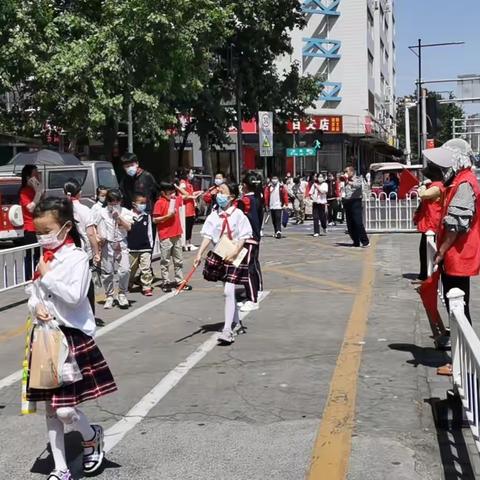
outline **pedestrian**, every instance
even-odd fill
[[[293,201],[293,206],[296,224],[303,224],[305,219],[305,204],[304,200],[305,194],[305,186],[301,181],[300,177],[295,177],[294,182],[292,189]]]
[[[245,287],[247,301],[240,306],[240,311],[245,312],[256,310],[259,308],[259,299],[263,293],[263,281],[259,257],[261,237],[261,221],[258,213],[259,211],[258,204],[259,200],[256,193],[257,189],[257,185],[259,181],[256,174],[252,173],[245,176],[242,183],[242,197],[238,204],[238,206],[247,217],[250,223],[252,230],[252,237],[246,240],[245,245],[248,251],[247,257],[249,280]]]
[[[215,197],[218,192],[220,186],[225,183],[225,174],[220,171],[216,173],[214,180],[214,184],[203,194],[203,199],[206,204],[209,205],[209,210],[216,207]]]
[[[64,184],[64,192],[68,199],[72,201],[74,218],[77,230],[80,236],[82,248],[88,256],[90,267],[100,264],[100,252],[95,225],[95,221],[90,208],[80,202],[81,196],[81,187],[77,180],[71,179]],[[96,310],[95,305],[95,292],[93,279],[91,280],[88,295],[90,305],[94,314]]]
[[[355,169],[351,166],[347,166],[344,172],[344,197],[343,202],[346,218],[348,232],[353,242],[353,247],[369,247],[370,243],[364,227],[363,218],[363,207],[362,203],[363,191],[363,182],[361,177],[356,175]]]
[[[132,208],[133,199],[136,193],[143,193],[147,198],[147,213],[151,213],[158,194],[158,185],[153,175],[139,166],[139,163],[136,155],[132,153],[127,153],[122,156],[121,160],[125,174],[120,183],[120,189],[123,195],[123,205],[127,210]]]
[[[118,282],[118,294],[117,298],[119,307],[123,309],[128,308],[130,304],[127,297],[130,273],[130,265],[127,241],[127,235],[131,228],[132,220],[132,213],[121,205],[123,197],[121,191],[117,189],[112,189],[107,191],[106,200],[107,206],[101,210],[100,214],[97,220],[97,232],[102,246],[101,251],[101,277],[105,292],[106,298],[104,306],[105,309],[111,309],[114,304],[114,275],[117,274]]]
[[[31,245],[37,243],[33,218],[33,213],[35,208],[41,200],[43,193],[43,187],[40,181],[40,176],[36,165],[27,164],[22,168],[21,177],[21,187],[19,191],[19,201],[22,211],[24,226],[24,235],[21,242],[23,246]],[[39,260],[40,254],[40,249],[34,248],[32,256],[32,249],[27,249],[25,253],[24,268],[24,277],[25,281],[31,280],[34,269]]]
[[[465,314],[471,324],[471,318],[469,306],[470,294],[470,277],[480,274],[480,227],[479,223],[480,207],[480,188],[476,177],[472,170],[474,155],[469,143],[462,139],[451,139],[441,147],[433,149],[424,150],[423,154],[427,160],[443,169],[445,191],[443,197],[442,217],[437,238],[437,252],[434,264],[440,265],[444,296],[447,308],[449,310],[448,292],[454,288],[458,288],[464,292]]]
[[[327,192],[328,212],[328,225],[332,226],[336,225],[338,209],[337,200],[338,195],[337,194],[338,187],[335,173],[329,172],[327,176],[328,194]]]
[[[28,306],[36,325],[53,322],[58,325],[66,338],[71,356],[78,366],[83,378],[74,383],[65,384],[52,390],[34,389],[27,384],[27,401],[45,401],[47,431],[54,463],[54,469],[47,478],[51,480],[72,480],[66,460],[64,428],[79,431],[82,437],[83,455],[82,462],[84,474],[90,474],[99,470],[104,458],[104,432],[100,425],[91,425],[84,414],[77,406],[87,400],[93,400],[117,390],[115,382],[108,366],[94,339],[96,326],[95,319],[88,300],[87,295],[91,279],[88,257],[81,247],[81,240],[75,224],[72,203],[66,199],[48,198],[40,201],[34,211],[34,221],[39,243],[43,249],[43,255],[38,264],[33,283],[26,288],[29,295]]]
[[[132,212],[132,223],[127,235],[127,242],[130,259],[129,291],[134,284],[137,271],[140,269],[140,275],[139,279],[142,290],[142,294],[146,296],[152,296],[153,292],[152,253],[154,245],[154,241],[151,215],[146,212],[148,199],[143,193],[137,193],[134,197]]]
[[[327,234],[327,200],[328,186],[323,175],[319,174],[316,178],[310,190],[310,195],[312,199],[313,205],[312,204],[313,211],[314,237],[320,237],[320,223],[321,225],[323,234]]]
[[[273,235],[276,239],[281,239],[282,223],[282,214],[284,209],[288,207],[288,192],[286,187],[279,182],[279,176],[273,175],[270,183],[265,187],[264,194],[265,204],[267,209],[270,213],[274,230]]]
[[[183,270],[182,226],[181,226],[179,210],[182,204],[182,200],[181,196],[177,196],[175,186],[171,183],[165,182],[161,182],[159,186],[160,190],[160,195],[154,207],[153,214],[153,222],[157,227],[158,237],[160,241],[160,252],[161,258],[160,262],[161,280],[161,287],[164,293],[172,292],[172,286],[177,288],[184,279]],[[169,270],[171,261],[173,262],[174,274],[174,282],[169,281]],[[188,291],[192,290],[191,285],[186,285],[184,289]]]
[[[96,190],[96,202],[91,208],[92,215],[94,219],[97,218],[100,213],[101,209],[105,207],[106,203],[106,197],[108,189],[108,188],[102,185],[99,185]]]
[[[194,177],[193,170],[182,170],[179,174],[179,184],[177,189],[183,199],[183,203],[185,207],[185,244],[184,251],[194,251],[198,250],[198,247],[191,243],[193,230],[196,217],[196,200],[200,192],[195,192],[192,184],[191,183]]]
[[[204,277],[208,280],[220,280],[224,282],[225,312],[224,327],[218,338],[220,343],[231,344],[235,341],[234,331],[236,326],[240,326],[240,322],[235,293],[235,284],[246,285],[249,281],[248,260],[246,254],[237,267],[232,263],[242,251],[246,241],[252,238],[252,228],[247,217],[234,203],[239,194],[239,186],[233,183],[220,185],[216,198],[218,208],[213,210],[204,223],[201,233],[203,240],[194,263],[195,267],[200,265],[204,253],[212,242],[217,247],[223,240],[222,236],[226,238],[225,242],[231,246],[229,251],[223,259],[213,252],[208,254],[204,270]]]
[[[422,171],[423,175],[428,181],[423,182],[417,191],[421,202],[414,217],[414,222],[421,235],[421,239],[419,247],[420,267],[420,272],[418,276],[418,280],[422,281],[427,279],[428,275],[427,254],[427,232],[432,232],[434,235],[434,239],[440,227],[440,223],[442,219],[442,205],[441,200],[443,188],[443,175],[441,169],[436,165],[431,162],[427,162],[427,166]]]

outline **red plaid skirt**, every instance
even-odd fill
[[[78,329],[63,327],[60,327],[65,335],[71,351],[79,367],[83,377],[81,381],[51,390],[44,390],[29,388],[27,382],[27,399],[30,401],[49,401],[54,408],[63,407],[72,407],[88,400],[92,400],[113,392],[118,390],[111,372],[101,352],[95,342],[93,338],[88,336]]]
[[[207,255],[203,271],[204,278],[209,281],[220,281],[244,285],[249,283],[249,276],[248,255],[246,255],[239,266],[237,267],[231,264],[226,263],[216,254],[211,250]]]

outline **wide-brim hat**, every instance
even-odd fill
[[[455,167],[457,165],[468,164],[471,160],[473,156],[472,148],[468,142],[459,138],[448,140],[442,147],[434,148],[421,151],[427,160],[443,168]]]

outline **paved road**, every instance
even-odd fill
[[[341,244],[347,241],[340,227],[326,237],[312,238],[303,227],[288,228],[286,239],[264,238],[262,256],[266,288],[270,293],[263,299],[260,310],[244,318],[248,330],[230,347],[216,347],[212,335],[222,324],[223,300],[221,287],[203,281],[199,274],[193,281],[194,290],[175,297],[156,293],[149,301],[133,292],[131,311],[103,311],[100,306],[98,315],[107,328],[97,340],[117,379],[120,392],[84,406],[90,418],[108,428],[110,453],[100,479],[232,480],[340,480],[347,473],[350,480],[440,480],[449,465],[440,448],[428,401],[432,396],[432,363],[424,347],[429,347],[428,328],[414,291],[405,275],[416,271],[417,236],[409,235],[376,236],[370,249],[351,249]],[[0,439],[0,478],[39,479],[51,469],[51,458],[47,452],[42,407],[37,415],[19,416],[19,382],[5,386],[5,378],[17,371],[21,361],[25,307],[21,291],[0,296]],[[79,479],[79,439],[75,433],[68,433],[69,459]],[[465,459],[463,479],[473,478]],[[446,390],[448,383],[435,385]],[[189,264],[194,254],[187,254]]]

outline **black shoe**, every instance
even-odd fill
[[[161,287],[161,288],[164,293],[170,293],[172,291],[172,287],[168,284],[166,284]]]
[[[280,239],[282,238],[282,234],[279,232],[277,232],[275,236],[276,239]]]

